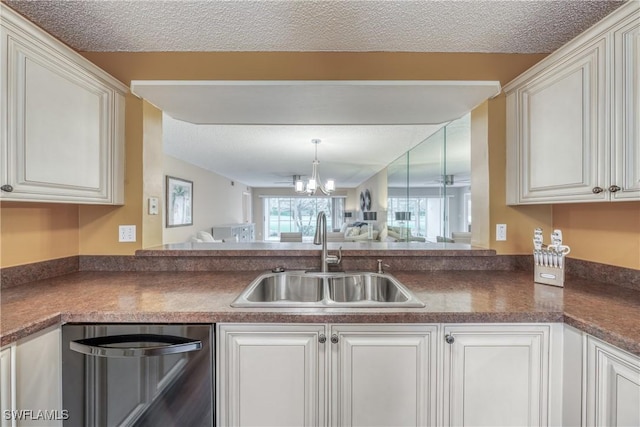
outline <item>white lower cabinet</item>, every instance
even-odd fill
[[[3,348],[0,352],[0,427],[11,427],[15,426],[15,421],[11,419],[11,417],[6,414],[11,414],[11,410],[15,410],[15,372],[14,368],[15,364],[14,360],[15,356],[15,345],[13,344]]]
[[[538,426],[549,425],[549,374],[551,325],[464,325],[444,325],[443,332],[445,337],[444,358],[444,397],[443,425],[448,426]]]
[[[300,325],[242,324],[219,324],[217,328],[217,426],[325,426],[325,384],[326,344],[321,343],[321,337],[326,337],[325,325],[311,324]]]
[[[436,425],[437,405],[437,325],[331,325],[331,332],[331,426],[421,426]]]
[[[226,324],[218,326],[218,426],[321,426],[325,425],[348,426],[412,426],[435,425],[436,413],[436,336],[438,327],[429,325],[285,325]]]
[[[479,325],[371,324],[289,325],[218,324],[218,424],[223,426],[280,425],[379,426],[467,426],[480,425],[503,426],[540,426],[552,424],[549,406],[552,387],[561,387],[561,382],[549,381],[553,324],[522,325],[487,324]],[[561,390],[554,390],[560,405]]]
[[[5,365],[5,350],[3,350],[2,383],[3,394],[2,398],[3,410],[2,416],[4,425],[31,426],[45,426],[50,427],[61,426],[65,415],[62,409],[61,344],[61,332],[60,327],[50,328],[18,341],[16,345],[7,349],[15,352],[10,361],[14,363],[8,369]],[[5,373],[7,369],[15,375],[9,379],[15,383],[14,395],[6,400],[4,394],[7,387],[5,383]],[[6,402],[13,402],[12,408],[5,408]],[[9,413],[3,412],[14,409]]]
[[[640,358],[620,350],[593,337],[587,335],[586,368],[586,426],[624,426],[635,427],[640,426]]]

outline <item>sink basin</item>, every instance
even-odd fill
[[[258,281],[256,285],[246,294],[246,300],[250,302],[316,302],[322,300],[323,290],[323,278],[312,276],[307,276],[303,274],[273,274],[265,277]]]
[[[238,297],[230,306],[235,307],[372,307],[382,308],[389,307],[424,307],[423,303],[416,298],[407,288],[391,275],[367,272],[327,273],[296,271],[287,271],[279,273],[266,273],[255,279]]]
[[[339,277],[333,277],[328,279],[329,285],[329,296],[334,302],[340,302],[371,301],[401,303],[409,300],[409,296],[407,292],[402,292],[399,286],[389,276],[378,274],[356,274]]]

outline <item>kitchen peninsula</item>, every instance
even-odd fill
[[[568,394],[574,396],[576,372],[582,373],[583,341],[634,357],[640,357],[640,292],[637,287],[637,277],[625,270],[617,277],[628,277],[628,283],[610,284],[590,279],[579,261],[569,262],[571,272],[562,288],[533,283],[529,256],[499,256],[489,250],[462,248],[446,250],[442,248],[381,250],[344,249],[345,268],[374,271],[377,259],[383,259],[386,271],[399,280],[425,304],[425,308],[287,308],[232,308],[230,304],[261,272],[283,264],[288,268],[317,267],[319,251],[317,247],[271,250],[265,247],[250,249],[239,243],[236,248],[223,253],[209,247],[182,245],[139,251],[136,256],[80,257],[78,271],[8,287],[2,290],[1,325],[3,351],[21,346],[46,331],[55,332],[64,324],[216,324],[220,357],[218,369],[222,376],[236,372],[238,360],[225,349],[241,336],[253,337],[265,350],[264,363],[282,363],[265,358],[271,348],[280,348],[279,342],[263,341],[267,337],[282,337],[281,343],[292,343],[286,336],[306,334],[302,342],[331,335],[333,341],[356,346],[358,334],[374,334],[384,347],[394,348],[403,338],[426,332],[417,342],[429,343],[430,375],[440,375],[443,369],[457,372],[457,365],[441,365],[468,345],[502,349],[514,358],[518,340],[526,340],[527,356],[518,363],[518,370],[539,357],[541,365],[532,371],[529,386],[545,393],[540,401],[526,401],[543,412],[533,414],[540,424],[564,424],[570,412],[559,409],[561,388],[550,372],[566,370],[564,383]],[[234,424],[237,403],[228,392],[224,381],[220,386],[220,425]],[[456,399],[445,402],[452,412],[449,422],[456,424]],[[435,419],[435,409],[429,405],[419,419]],[[429,396],[435,397],[439,392],[429,386]],[[512,416],[520,418],[522,411],[513,411]],[[61,344],[53,340],[53,352]],[[302,374],[292,367],[291,375]],[[412,366],[410,358],[402,364]],[[256,386],[264,383],[256,377]]]

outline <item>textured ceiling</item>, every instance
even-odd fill
[[[498,1],[481,0],[459,1],[359,1],[355,0],[327,1],[288,0],[274,1],[201,1],[185,0],[163,1],[130,1],[86,0],[80,1],[2,0],[47,30],[79,51],[376,51],[544,53],[553,51],[621,5],[621,1],[562,0],[522,1],[518,0]]]

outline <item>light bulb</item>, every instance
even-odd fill
[[[325,187],[326,191],[331,192],[335,190],[335,181],[332,179],[328,179]]]

